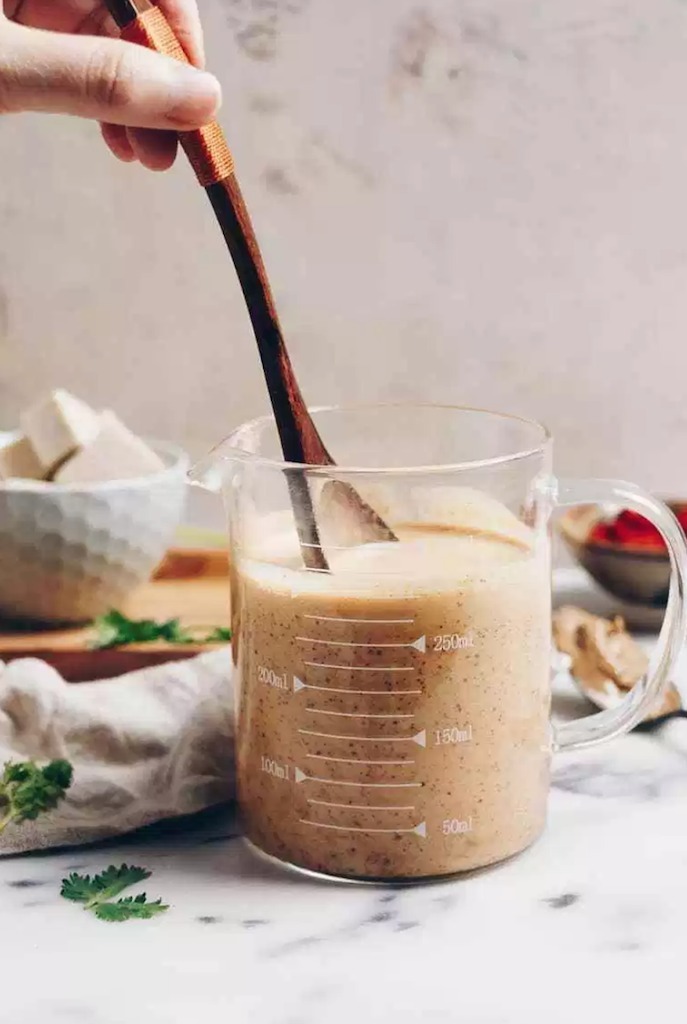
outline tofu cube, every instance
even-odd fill
[[[22,431],[30,443],[44,470],[43,476],[48,476],[74,452],[90,443],[96,436],[100,427],[98,414],[84,402],[64,390],[59,389],[26,410],[20,419]]]
[[[106,481],[131,479],[156,473],[165,468],[164,462],[152,449],[126,427],[112,411],[105,411],[99,415],[99,429],[93,439],[87,443],[60,467],[54,477],[56,483],[71,484],[88,484]]]
[[[21,436],[14,441],[0,448],[0,480],[14,478],[40,480],[45,476],[43,467],[27,437]]]

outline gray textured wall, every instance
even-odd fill
[[[209,60],[225,86],[222,120],[232,142],[307,397],[314,402],[409,397],[502,407],[544,418],[556,432],[562,470],[633,477],[657,489],[687,492],[682,463],[687,430],[685,323],[687,314],[687,5],[677,0],[357,0],[201,0],[209,42]],[[116,164],[101,146],[96,127],[73,120],[25,115],[0,121],[0,425],[11,426],[21,405],[42,390],[60,383],[99,405],[112,404],[140,431],[180,440],[199,452],[267,403],[241,298],[210,211],[183,164],[164,177]]]

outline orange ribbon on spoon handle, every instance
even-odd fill
[[[234,173],[234,161],[220,124],[214,121],[199,129],[178,133],[180,142],[195,172],[200,184],[206,188],[223,180]],[[159,53],[186,63],[191,63],[162,11],[158,7],[151,5],[146,9],[140,10],[133,19],[121,26],[121,37],[127,41],[144,46]],[[137,2],[138,9],[144,5]]]

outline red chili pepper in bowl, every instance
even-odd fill
[[[642,516],[634,511],[625,510],[610,521],[601,520],[592,527],[588,539],[592,542],[599,542],[661,551],[665,549],[665,544],[661,535],[655,526]],[[683,513],[686,525],[687,523],[687,513]]]

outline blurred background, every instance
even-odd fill
[[[562,472],[628,477],[663,493],[684,492],[683,456],[687,430],[685,325],[687,321],[687,71],[687,4],[678,0],[576,0],[575,4],[520,0],[382,0],[344,5],[338,0],[200,0],[208,41],[208,62],[225,87],[222,115],[267,261],[296,367],[310,403],[411,398],[494,407],[542,418],[554,430]],[[62,385],[97,406],[112,406],[138,432],[181,442],[198,455],[243,420],[267,410],[266,392],[240,291],[209,206],[184,162],[160,176],[114,162],[101,143],[96,125],[49,116],[15,116],[0,121],[0,427],[13,427],[20,409],[46,389]]]

